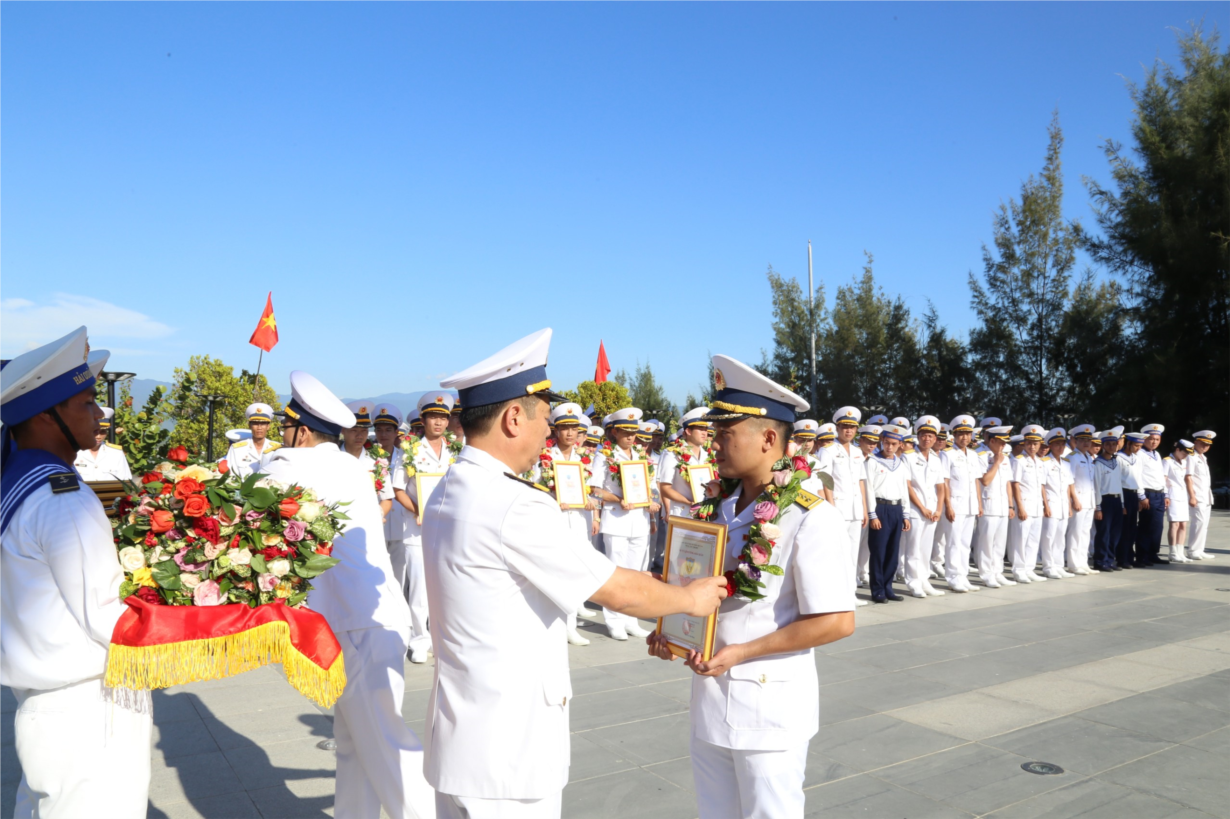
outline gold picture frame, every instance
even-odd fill
[[[562,509],[585,509],[587,502],[588,488],[586,484],[584,466],[581,461],[555,461],[551,464],[554,475],[554,493]]]
[[[427,473],[417,472],[414,477],[417,497],[416,504],[417,511],[416,520],[418,526],[422,525],[425,506],[435,488],[441,481],[447,473]]]
[[[652,503],[652,488],[649,480],[648,461],[644,460],[619,461],[619,470],[620,480],[623,497],[629,504],[630,508],[649,508]]]
[[[705,499],[705,486],[717,477],[717,473],[712,463],[685,466],[686,478],[693,495],[692,500],[693,504],[699,503]]]
[[[671,515],[667,520],[667,527],[663,574],[664,581],[673,585],[683,586],[695,579],[723,575],[727,538],[727,526]],[[718,612],[705,617],[696,617],[684,614],[668,615],[659,619],[656,632],[666,637],[668,649],[675,655],[685,659],[692,650],[699,651],[702,661],[707,661],[712,657]]]

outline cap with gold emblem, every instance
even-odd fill
[[[711,358],[714,369],[714,384],[716,389],[707,419],[711,421],[734,420],[743,417],[769,418],[793,425],[798,413],[807,411],[811,406],[804,399],[743,363],[725,355],[715,355]]]
[[[372,426],[372,416],[373,406],[371,402],[365,400],[351,401],[346,404],[347,408],[355,415],[356,420],[355,427],[367,428]]]
[[[561,402],[566,399],[550,391],[551,381],[547,376],[546,369],[552,330],[546,327],[511,344],[480,362],[440,382],[440,387],[457,389],[459,402],[468,408],[490,405],[530,395],[537,395],[550,402]]]

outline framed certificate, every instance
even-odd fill
[[[712,464],[685,466],[687,479],[692,492],[692,503],[700,503],[705,497],[705,486],[716,478],[716,474]]]
[[[727,530],[725,525],[699,521],[684,517],[670,516],[668,520],[663,575],[666,582],[673,585],[684,586],[696,579],[721,575],[725,557]],[[685,614],[674,614],[659,619],[657,633],[666,637],[669,650],[677,656],[686,658],[689,651],[698,651],[705,662],[712,657],[717,616],[716,612],[708,617],[696,617]]]
[[[648,462],[644,460],[619,461],[620,479],[624,498],[632,508],[645,508],[651,506],[651,490],[649,481]]]
[[[554,461],[552,465],[554,476],[556,498],[563,508],[574,509],[583,509],[586,505],[587,490],[584,477],[584,467],[581,462],[561,461]]]
[[[433,491],[445,476],[445,473],[423,473],[419,472],[414,475],[417,494],[417,512],[416,521],[418,525],[422,526],[424,508]]]

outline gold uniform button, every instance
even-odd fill
[[[563,706],[566,706],[567,702],[567,697],[564,697],[562,703]]]
[[[767,681],[767,675],[763,674],[759,677],[759,682],[763,684],[768,682]]]

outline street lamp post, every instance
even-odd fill
[[[212,462],[214,458],[213,440],[215,419],[215,406],[224,400],[224,396],[216,394],[211,394],[202,396],[207,403],[208,411],[208,424],[206,454],[207,460]]]
[[[114,372],[104,371],[99,373],[99,378],[106,382],[107,386],[107,405],[114,410],[116,405],[115,400],[115,387],[117,382],[126,381],[135,377],[136,373],[122,372]],[[109,442],[114,443],[116,434],[116,424],[113,422],[108,432],[108,438]]]

